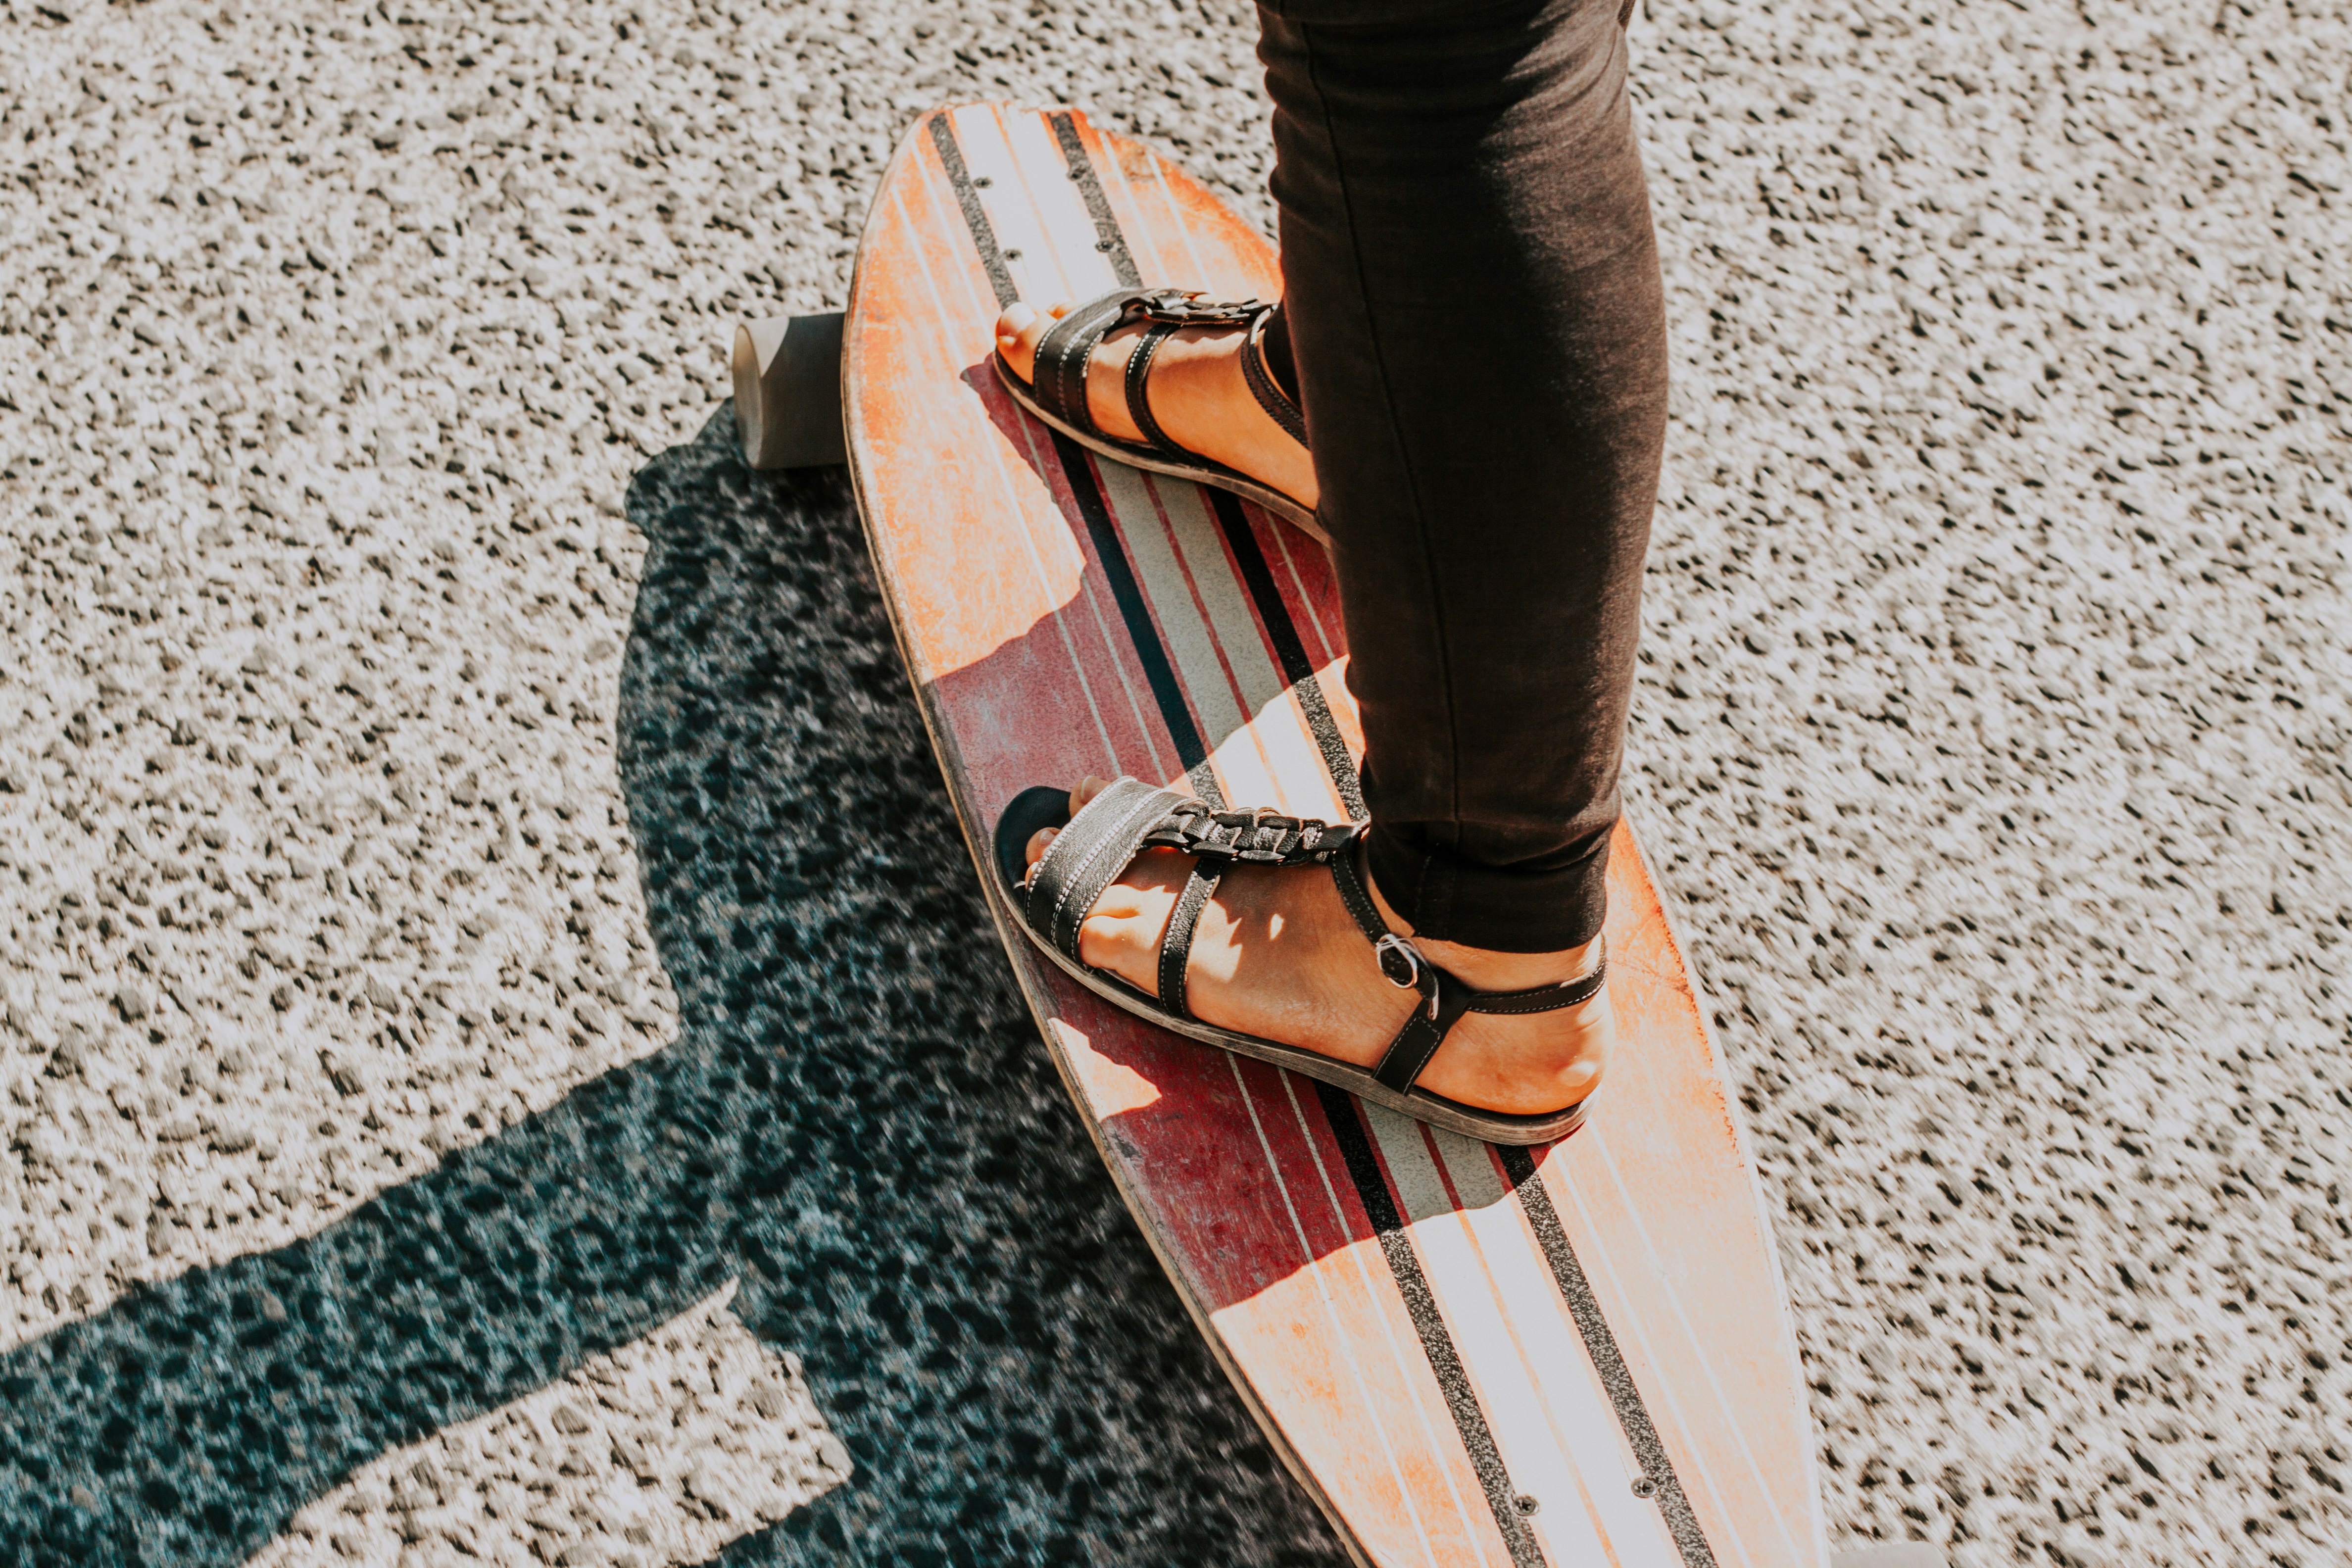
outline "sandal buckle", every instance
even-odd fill
[[[1143,320],[1177,326],[1196,325],[1235,324],[1248,321],[1254,313],[1265,308],[1255,298],[1241,301],[1206,301],[1205,291],[1160,289],[1137,300],[1135,306]]]
[[[1424,963],[1416,949],[1392,931],[1382,935],[1375,944],[1376,960],[1383,977],[1401,989],[1420,989]]]
[[[1399,988],[1422,991],[1426,997],[1425,1009],[1427,1017],[1434,1022],[1440,1011],[1439,986],[1435,972],[1409,942],[1393,932],[1388,932],[1374,944],[1378,964],[1384,977]]]

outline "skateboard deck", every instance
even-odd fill
[[[1172,163],[1067,111],[980,103],[918,120],[887,169],[862,237],[842,343],[843,420],[856,495],[900,647],[1018,981],[1101,1155],[1184,1302],[1271,1442],[1360,1562],[1381,1564],[1615,1564],[1629,1568],[1819,1568],[1826,1560],[1810,1426],[1773,1245],[1700,1000],[1631,828],[1614,841],[1607,935],[1622,1041],[1588,1124],[1559,1145],[1500,1149],[1423,1126],[1307,1079],[1167,1034],[1078,987],[1031,948],[987,871],[990,828],[1025,786],[1129,773],[1221,801],[1338,820],[1363,815],[1355,773],[1361,744],[1331,569],[1311,538],[1226,494],[1099,459],[1023,414],[992,372],[992,320],[1009,301],[1083,300],[1117,285],[1174,284],[1228,299],[1280,292],[1271,246]]]

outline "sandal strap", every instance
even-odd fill
[[[1030,927],[1065,956],[1079,961],[1078,937],[1085,918],[1107,886],[1132,861],[1150,830],[1188,798],[1125,776],[1108,786],[1061,828],[1045,856],[1031,868],[1025,886],[1023,914]]]
[[[1068,822],[1029,873],[1024,890],[1022,916],[1055,949],[1078,963],[1082,923],[1105,889],[1145,849],[1162,847],[1196,857],[1160,945],[1157,991],[1163,1006],[1187,1016],[1186,968],[1200,917],[1228,865],[1255,864],[1283,868],[1326,865],[1352,918],[1370,942],[1382,976],[1421,1000],[1375,1068],[1376,1079],[1395,1093],[1408,1092],[1458,1020],[1466,1014],[1529,1015],[1578,1005],[1600,993],[1608,972],[1605,937],[1593,970],[1570,982],[1511,991],[1478,991],[1438,966],[1386,925],[1370,897],[1360,864],[1364,825],[1289,816],[1265,809],[1232,811],[1129,776],[1111,783]]]
[[[1285,816],[1266,808],[1242,810],[1213,807],[1196,797],[1179,797],[1163,820],[1149,830],[1141,840],[1145,847],[1172,848],[1220,868],[1234,863],[1285,867],[1330,864],[1361,837],[1361,824],[1332,824],[1318,819]]]
[[[1140,293],[1136,302],[1145,319],[1177,326],[1248,325],[1273,310],[1275,305],[1254,298],[1237,301],[1214,301],[1207,300],[1204,291],[1163,288]]]
[[[1266,362],[1264,342],[1265,328],[1274,310],[1268,305],[1253,319],[1241,357],[1245,383],[1262,408],[1276,424],[1303,447],[1310,447],[1302,409],[1282,388]]]
[[[1528,1015],[1574,1006],[1591,999],[1605,984],[1607,963],[1605,935],[1593,970],[1573,981],[1513,991],[1478,991],[1439,966],[1387,927],[1367,890],[1358,851],[1329,861],[1344,904],[1372,945],[1382,976],[1400,987],[1415,991],[1422,1001],[1390,1045],[1375,1069],[1376,1079],[1392,1091],[1402,1095],[1416,1080],[1456,1022],[1465,1014]]]
[[[1105,293],[1072,310],[1045,332],[1037,348],[1031,384],[1039,404],[1049,414],[1081,431],[1103,435],[1088,410],[1087,373],[1092,355],[1107,335],[1137,318],[1150,323],[1129,354],[1125,370],[1125,393],[1129,413],[1149,441],[1165,455],[1196,456],[1169,439],[1150,412],[1145,387],[1151,362],[1165,340],[1185,326],[1226,326],[1248,329],[1251,343],[1243,355],[1245,380],[1263,407],[1304,446],[1306,439],[1303,417],[1265,369],[1259,342],[1275,305],[1254,299],[1236,301],[1208,300],[1199,290],[1124,288]]]
[[[1136,341],[1128,359],[1124,375],[1124,389],[1129,415],[1147,441],[1166,455],[1192,456],[1168,437],[1150,410],[1147,390],[1147,380],[1152,362],[1160,346],[1180,330],[1176,325],[1156,319]]]
[[[1198,797],[1149,785],[1129,775],[1109,784],[1063,826],[1022,885],[1021,912],[1026,923],[1059,952],[1081,963],[1077,943],[1084,920],[1106,887],[1146,848],[1165,847],[1195,857],[1195,865],[1161,942],[1158,994],[1171,1009],[1184,1012],[1184,969],[1199,916],[1226,867],[1235,864],[1294,867],[1340,863],[1361,835],[1361,826],[1286,816],[1265,809],[1240,811],[1213,807]]]
[[[1087,393],[1087,369],[1091,355],[1105,336],[1128,318],[1129,308],[1151,298],[1159,291],[1125,288],[1103,294],[1070,310],[1043,335],[1035,354],[1032,385],[1040,405],[1053,416],[1081,430],[1100,434],[1088,411]]]
[[[1206,872],[1197,863],[1181,893],[1161,942],[1159,958],[1158,994],[1163,1005],[1179,1016],[1190,1016],[1187,996],[1187,971],[1190,951],[1202,909],[1221,880],[1222,872]]]
[[[1332,859],[1330,868],[1345,906],[1368,941],[1377,945],[1391,934],[1368,892],[1361,867],[1361,852]]]
[[[1478,992],[1419,954],[1405,940],[1390,933],[1378,949],[1381,973],[1393,984],[1417,991],[1422,1000],[1391,1044],[1374,1070],[1377,1080],[1395,1093],[1403,1094],[1411,1089],[1460,1017],[1470,1013],[1525,1015],[1560,1009],[1586,1002],[1600,991],[1606,978],[1605,936],[1600,963],[1585,975],[1567,983],[1508,992]]]

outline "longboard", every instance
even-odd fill
[[[1589,1123],[1559,1145],[1508,1150],[1433,1130],[1315,1082],[1164,1033],[1077,987],[1028,945],[986,870],[991,826],[1008,800],[1031,784],[1130,773],[1217,800],[1337,820],[1363,815],[1355,769],[1362,749],[1331,570],[1311,538],[1226,494],[1101,460],[1023,414],[991,371],[993,318],[1015,298],[1041,304],[1149,282],[1273,299],[1281,282],[1269,244],[1170,162],[1068,111],[977,103],[921,117],[895,153],[868,214],[840,342],[842,427],[856,495],[900,647],[1020,986],[1101,1155],[1187,1308],[1277,1452],[1361,1563],[1615,1564],[1629,1568],[1819,1568],[1827,1559],[1809,1421],[1775,1249],[1702,1003],[1631,826],[1612,845],[1608,936],[1621,1043]],[[736,384],[748,399],[798,342],[831,353],[827,325],[739,340]],[[772,455],[825,419],[776,409],[745,424],[747,443]]]

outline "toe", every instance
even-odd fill
[[[1108,781],[1088,774],[1070,794],[1070,812],[1074,816],[1108,786]],[[1058,828],[1048,827],[1040,829],[1027,841],[1024,851],[1027,864],[1034,865],[1041,859],[1058,834]]]
[[[996,345],[1013,370],[1025,380],[1034,378],[1034,360],[1039,342],[1059,318],[1066,314],[1070,307],[1066,302],[1055,302],[1042,314],[1024,301],[1015,301],[1000,315],[996,326]]]
[[[1013,369],[1027,380],[1032,376],[1040,318],[1036,310],[1024,302],[1015,301],[1002,312],[995,325],[995,339],[997,349]]]

